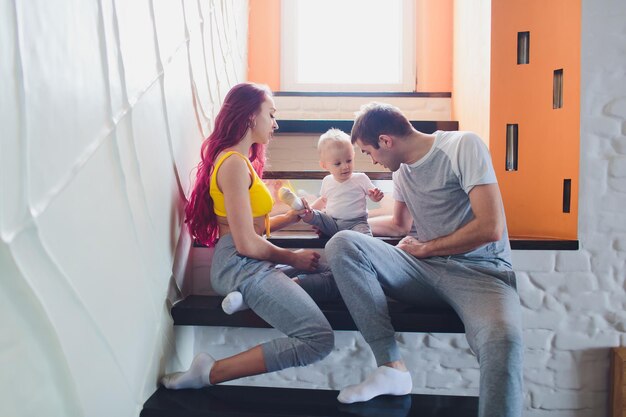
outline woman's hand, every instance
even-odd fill
[[[301,198],[304,208],[300,210],[291,209],[284,214],[287,216],[290,222],[295,223],[299,222],[302,218],[306,221],[310,220],[313,216],[312,211],[308,203],[305,198]]]
[[[301,249],[293,252],[294,258],[290,265],[297,269],[307,271],[313,271],[317,269],[319,265],[320,254],[312,250]]]

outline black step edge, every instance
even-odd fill
[[[330,174],[326,171],[313,170],[303,171],[275,171],[269,170],[263,172],[263,180],[294,180],[298,179],[313,180],[321,180]],[[364,173],[372,180],[392,180],[392,172],[388,171],[365,171]]]
[[[336,128],[344,131],[350,134],[354,121],[352,120],[323,120],[319,119],[309,120],[298,120],[289,119],[285,120],[278,120],[279,129],[275,131],[275,135],[288,134],[320,134],[325,132],[331,128]],[[458,121],[410,121],[414,128],[421,132],[428,134],[432,133],[438,130],[449,131],[453,131],[458,130],[459,126]]]
[[[579,240],[541,239],[520,239],[510,238],[511,249],[516,250],[579,250]],[[307,234],[300,233],[297,237],[285,236],[279,236],[270,237],[268,240],[277,246],[284,248],[294,248],[317,249],[324,248],[329,239],[325,237],[317,237],[312,233]],[[397,237],[376,237],[387,243],[396,246],[401,239]]]
[[[474,417],[478,415],[478,397],[409,394],[404,396],[381,396],[366,402],[351,404],[341,404],[337,400],[338,391],[288,388],[280,388],[224,385],[219,385],[201,389],[170,390],[160,387],[145,403],[139,417],[285,417],[346,417],[365,416],[388,417]]]
[[[321,92],[317,91],[313,92],[289,91],[274,91],[273,96],[298,97],[367,97],[375,99],[383,97],[408,97],[415,98],[419,97],[442,98],[448,98],[452,97],[452,92]]]
[[[511,250],[562,250],[575,251],[580,249],[579,240],[543,239],[522,239],[510,238]],[[312,233],[299,233],[297,237],[274,235],[268,239],[272,243],[277,246],[284,248],[320,249],[324,248],[329,239],[324,237],[319,238]],[[400,238],[394,237],[376,237],[387,243],[395,246],[400,240]],[[194,247],[204,247],[204,245],[198,243],[194,243]]]
[[[251,310],[246,310],[230,315],[225,314],[221,308],[221,302],[224,297],[207,295],[191,295],[173,305],[171,312],[175,325],[217,326],[259,328],[269,328],[272,327]],[[456,313],[451,309],[433,309],[413,307],[391,300],[388,302],[391,321],[396,331],[403,332],[448,333],[465,333],[464,325]],[[322,302],[318,304],[334,330],[341,331],[347,331],[358,330],[343,301],[336,302]]]
[[[579,240],[543,239],[522,239],[510,238],[511,250],[568,250],[575,251],[580,249]],[[288,248],[319,249],[324,248],[329,239],[323,237],[319,238],[312,233],[298,233],[297,237],[275,235],[267,239],[275,245],[284,248]],[[376,237],[391,245],[396,245],[400,240],[400,238],[394,237]],[[204,247],[204,245],[198,243],[194,243],[194,247]]]

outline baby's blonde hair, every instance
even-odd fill
[[[331,128],[319,137],[317,148],[320,155],[324,149],[331,145],[345,144],[351,147],[353,146],[349,135],[341,130],[335,128]]]

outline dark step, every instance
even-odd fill
[[[286,248],[323,249],[330,238],[325,237],[319,237],[312,232],[298,231],[281,231],[272,233],[272,237],[268,239],[272,243],[277,246]],[[513,250],[579,250],[579,240],[533,239],[510,238],[510,245]],[[387,243],[395,246],[402,239],[398,237],[376,237]],[[203,245],[195,243],[195,247],[202,247]]]
[[[285,179],[292,180],[300,179],[311,180],[320,180],[329,175],[328,171],[311,170],[305,171],[273,171],[269,170],[263,172],[263,179],[266,180]],[[367,171],[362,173],[364,173],[372,180],[392,180],[392,172],[388,171]]]
[[[146,402],[140,416],[145,417],[271,417],[418,417],[473,417],[478,415],[478,397],[428,395],[382,396],[363,403],[341,404],[336,399],[339,391],[217,385],[209,388],[193,390],[170,390],[160,387]]]
[[[246,310],[230,315],[225,314],[221,308],[222,296],[213,296],[191,295],[174,305],[171,310],[175,325],[191,325],[214,326],[266,328],[272,327],[250,310]],[[391,320],[395,330],[401,332],[456,333],[464,333],[464,326],[460,319],[452,309],[429,309],[413,307],[389,300],[389,309]],[[351,316],[342,301],[318,303],[334,330],[357,330]]]
[[[320,134],[325,132],[331,128],[341,129],[345,132],[350,133],[354,122],[353,120],[326,120],[315,119],[311,120],[278,120],[279,129],[274,133],[277,135],[293,133],[300,134]],[[438,130],[449,131],[453,131],[458,130],[459,126],[458,121],[409,121],[414,128],[424,133],[430,134]]]
[[[272,233],[272,237],[269,239],[274,245],[285,248],[324,248],[330,238],[324,237],[320,238],[312,232],[286,232],[281,231]],[[579,250],[579,240],[535,239],[530,239],[510,238],[510,245],[513,250]],[[376,237],[394,246],[402,239],[398,237]]]

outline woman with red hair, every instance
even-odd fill
[[[174,389],[203,387],[246,376],[275,371],[294,366],[304,366],[324,358],[334,347],[334,335],[328,321],[311,297],[303,288],[311,287],[336,288],[328,271],[319,265],[319,254],[311,250],[292,251],[277,247],[263,238],[263,234],[296,222],[308,211],[308,206],[299,211],[293,210],[278,216],[268,217],[274,203],[270,192],[261,180],[265,159],[265,148],[278,126],[274,115],[276,111],[271,92],[267,87],[250,83],[241,83],[230,90],[216,119],[214,130],[202,145],[195,186],[186,209],[186,222],[194,239],[203,244],[215,247],[211,269],[211,282],[214,290],[223,295],[236,291],[242,294],[244,302],[260,317],[287,336],[264,343],[229,358],[215,360],[206,353],[197,354],[188,371],[163,376],[162,382],[165,387]],[[288,265],[301,272],[309,272],[293,280],[275,265]]]

